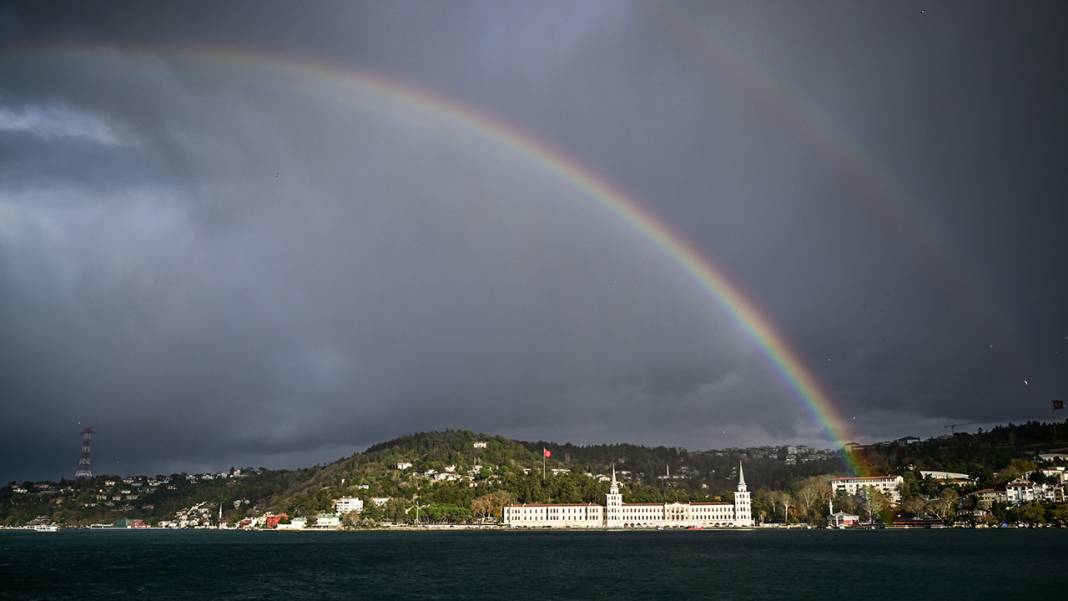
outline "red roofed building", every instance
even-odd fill
[[[284,513],[279,514],[270,514],[264,517],[264,524],[265,528],[269,529],[273,529],[277,528],[278,524],[283,520],[288,521],[290,516]]]

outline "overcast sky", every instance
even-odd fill
[[[943,425],[1049,419],[1049,399],[1068,397],[1068,12],[1064,4],[824,2],[493,2],[14,3],[0,9],[0,416],[0,480],[70,476],[77,465],[80,428],[95,426],[94,469],[120,473],[313,465],[410,431],[467,428],[526,439],[678,445],[696,449],[797,442],[828,446],[833,442],[745,331],[675,260],[546,165],[443,111],[307,69],[278,66],[282,57],[375,73],[525,131],[626,193],[725,273],[769,320],[828,393],[857,441],[944,433]]]

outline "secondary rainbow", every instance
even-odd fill
[[[839,445],[849,439],[848,430],[829,397],[797,355],[757,307],[714,264],[623,192],[570,158],[566,154],[516,127],[438,95],[382,75],[341,65],[227,47],[110,47],[80,46],[21,49],[13,54],[56,54],[96,52],[114,57],[127,55],[167,56],[266,69],[279,69],[350,86],[356,91],[374,94],[391,101],[430,111],[456,121],[539,165],[572,185],[586,196],[621,219],[685,271],[695,283],[730,313],[756,343],[778,373],[819,422],[832,442]],[[847,468],[857,475],[865,472],[855,455],[845,452]]]
[[[894,177],[884,161],[876,160],[839,122],[834,115],[801,95],[767,63],[736,46],[728,36],[720,35],[701,25],[708,21],[690,12],[684,5],[666,2],[653,4],[653,12],[677,34],[677,38],[696,60],[706,60],[736,83],[746,96],[764,105],[769,113],[788,122],[848,176],[859,193],[851,195],[877,214],[880,221],[905,237],[909,243],[907,250],[923,256],[916,266],[929,272],[931,282],[937,282],[956,308],[963,309],[977,329],[1000,341],[995,352],[1018,374],[1026,372],[1026,346],[1019,341],[1017,330],[1007,319],[1008,314],[995,300],[998,296],[990,287],[989,282],[974,272],[951,244],[924,207],[919,195],[909,190],[902,177]]]

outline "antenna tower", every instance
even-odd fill
[[[93,473],[91,467],[91,441],[93,430],[91,426],[85,428],[82,432],[82,438],[81,455],[78,466],[74,476],[76,480],[85,480],[93,478]]]

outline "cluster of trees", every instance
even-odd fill
[[[979,488],[999,486],[1024,472],[1034,469],[1034,465],[1020,459],[1067,443],[1068,420],[1057,424],[1033,421],[1022,424],[1010,424],[985,431],[981,429],[974,433],[959,432],[943,438],[933,438],[909,444],[899,441],[869,446],[858,452],[861,461],[879,473],[900,473],[913,467],[918,469],[966,473],[975,478]]]
[[[676,447],[647,447],[624,444],[584,446],[543,442],[522,442],[462,430],[414,434],[385,442],[332,463],[299,470],[261,471],[244,478],[187,483],[182,474],[173,476],[174,490],[162,489],[137,501],[135,511],[92,506],[100,483],[63,482],[76,492],[61,497],[35,494],[14,495],[11,486],[0,489],[0,523],[17,524],[45,514],[64,523],[81,524],[132,516],[154,521],[170,518],[178,509],[204,501],[222,503],[227,522],[269,511],[309,517],[332,509],[332,501],[339,496],[359,496],[366,502],[363,516],[350,518],[356,524],[413,522],[417,510],[422,521],[464,521],[498,516],[505,502],[542,503],[603,502],[608,484],[584,474],[609,474],[613,465],[622,473],[628,502],[732,501],[738,462],[744,460],[748,483],[754,491],[754,517],[761,521],[824,522],[830,497],[829,474],[845,473],[841,455],[823,454],[814,460],[787,465],[783,456],[769,456],[768,449],[692,452]],[[973,508],[972,488],[944,488],[938,481],[916,479],[914,470],[923,469],[963,472],[978,478],[977,487],[999,487],[1027,472],[1037,481],[1044,478],[1030,461],[1019,459],[1055,442],[1053,426],[1033,422],[908,444],[903,441],[869,446],[861,459],[880,473],[904,473],[903,503],[895,510],[898,514],[951,519],[958,510]],[[881,495],[834,498],[835,508],[873,519],[891,519],[890,503]],[[997,510],[996,518],[1054,521],[1060,519],[1060,508],[1040,506],[1042,516],[1035,507]],[[448,468],[471,479],[459,482],[432,482],[421,474]],[[567,468],[570,472],[541,477],[542,447],[553,449],[549,468]],[[394,499],[380,508],[369,503],[371,496]],[[412,463],[408,471],[396,468],[399,462]],[[233,506],[236,499],[251,499],[251,503]],[[485,448],[474,448],[475,441],[486,442]]]

